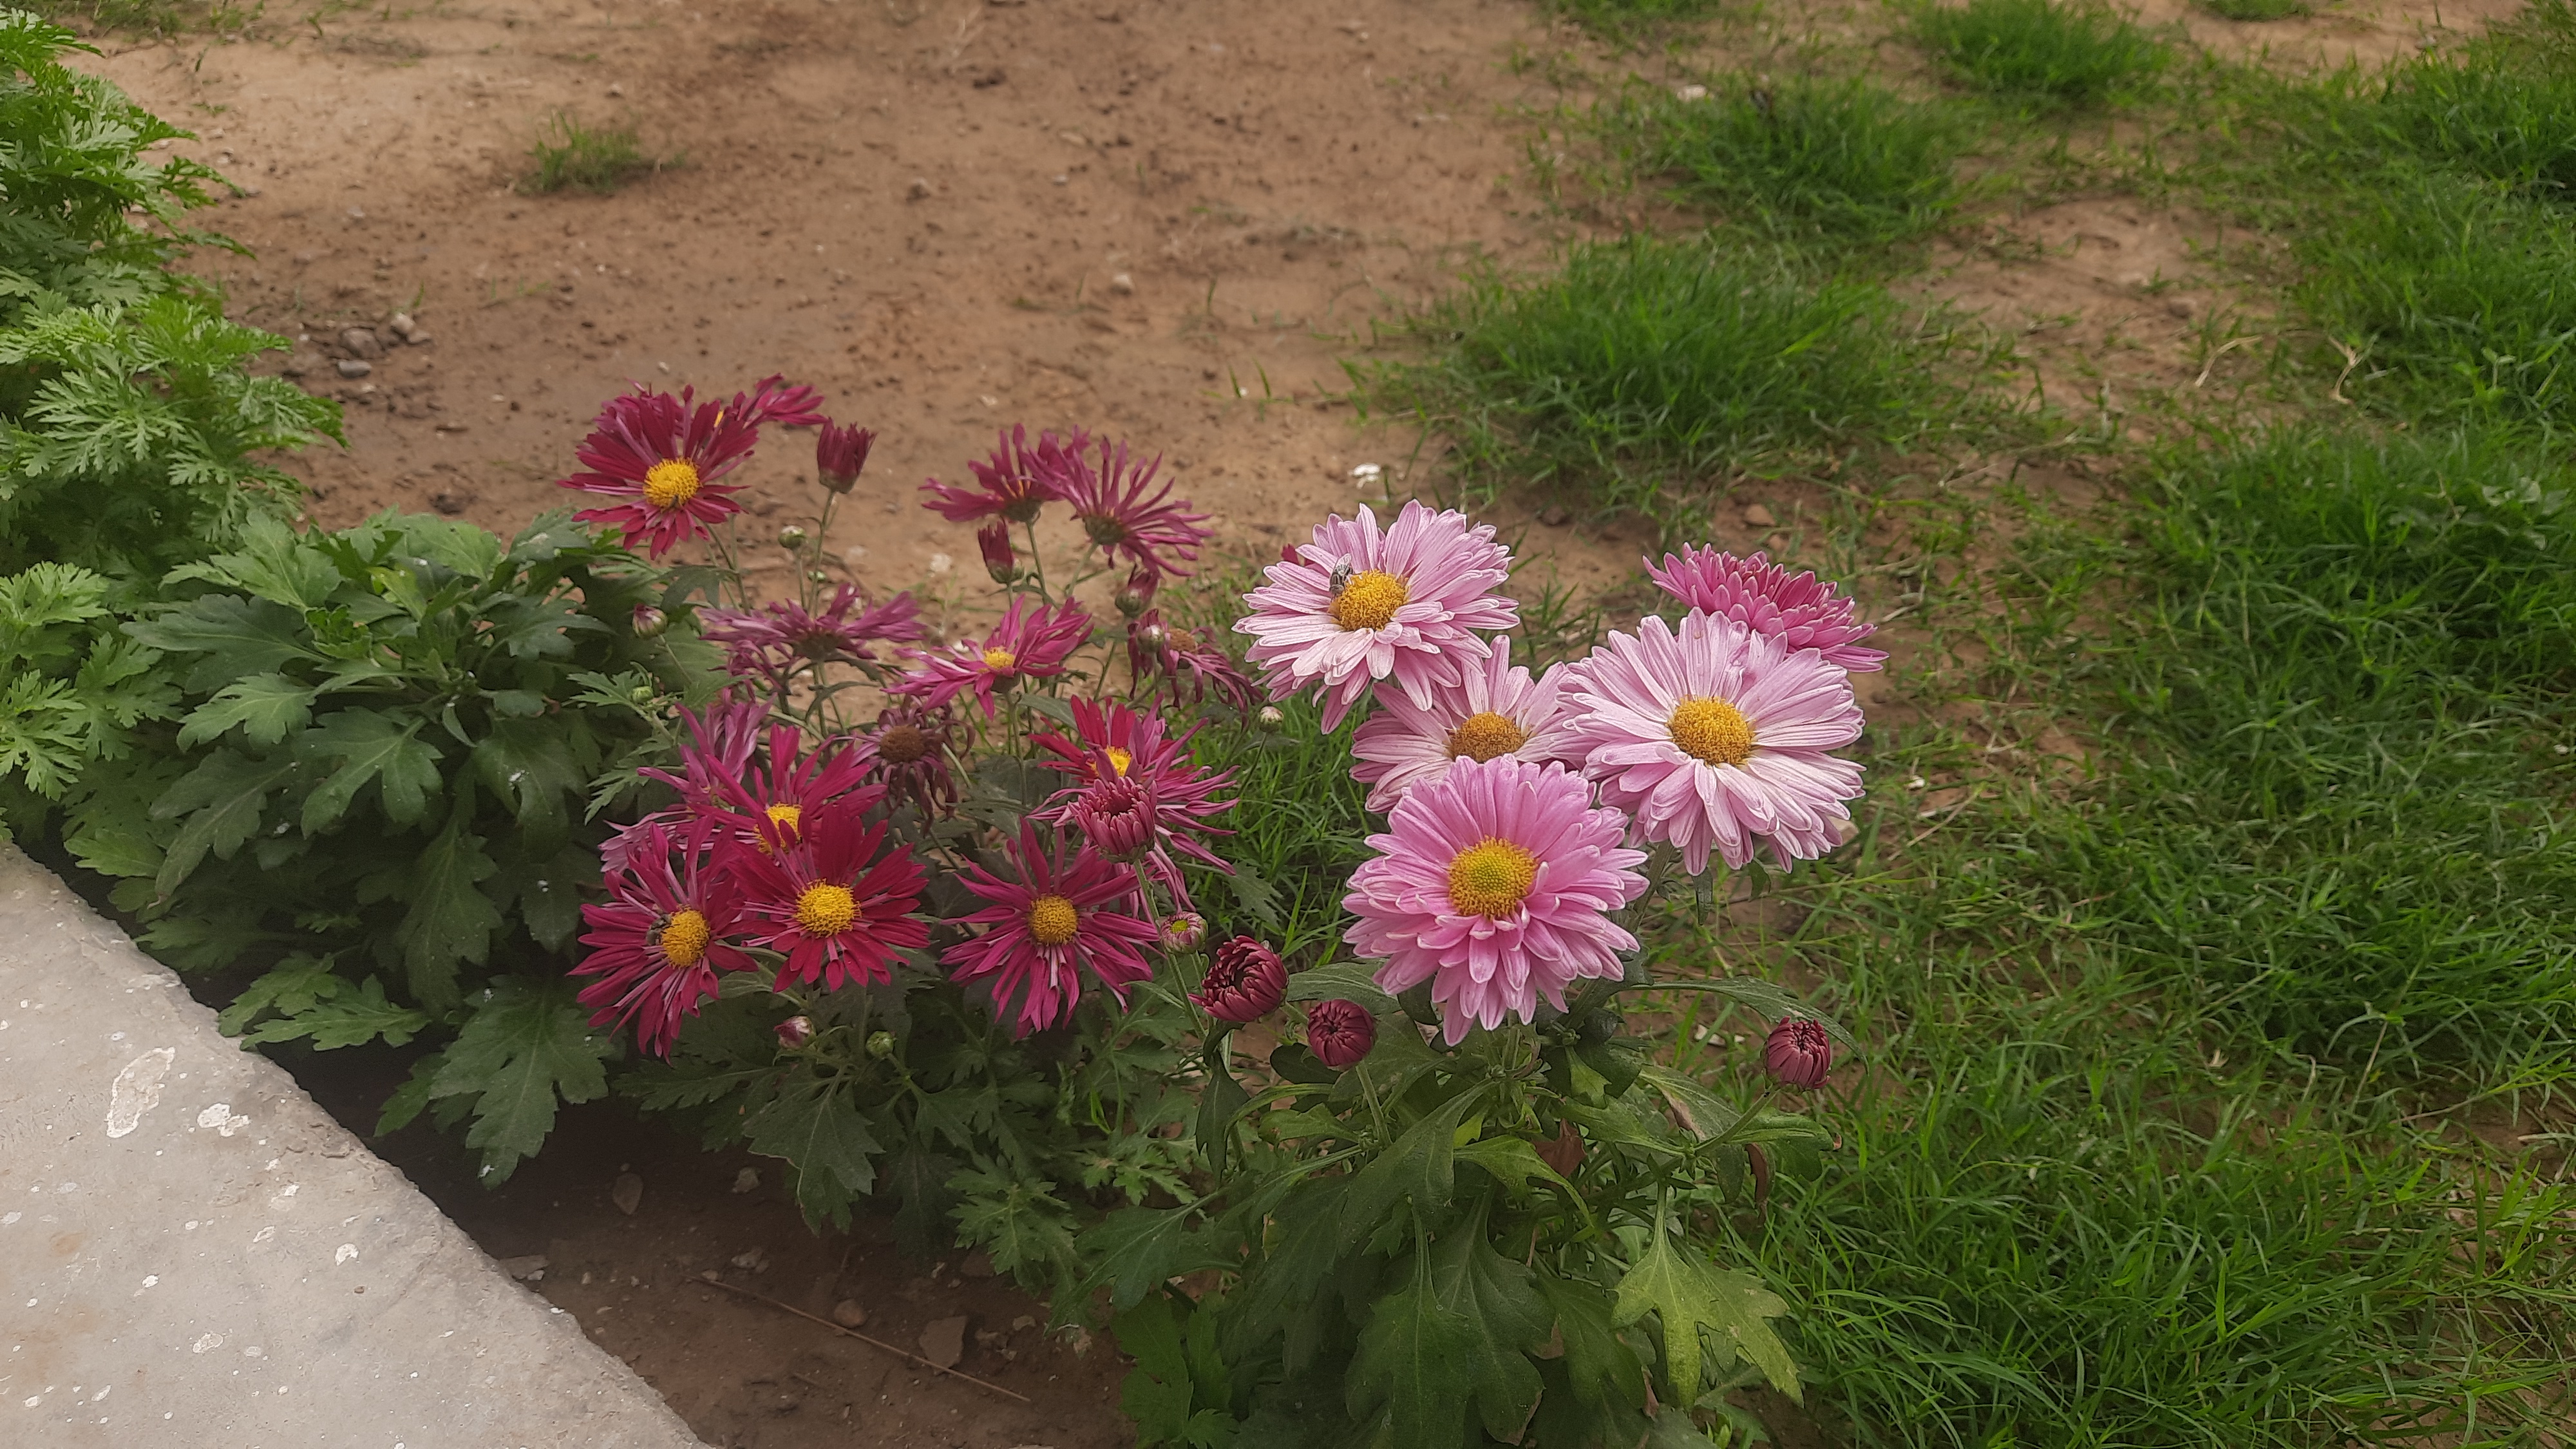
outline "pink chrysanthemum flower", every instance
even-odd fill
[[[1676,634],[1658,617],[1643,619],[1638,635],[1614,634],[1583,663],[1569,686],[1571,751],[1601,788],[1604,803],[1631,813],[1640,838],[1676,844],[1692,874],[1703,870],[1713,847],[1730,867],[1741,867],[1766,840],[1779,863],[1820,857],[1839,843],[1836,825],[1850,819],[1843,802],[1863,793],[1860,768],[1827,752],[1858,739],[1864,721],[1846,672],[1820,655],[1731,620],[1693,611]]]
[[[1622,844],[1628,822],[1615,810],[1594,808],[1584,779],[1557,763],[1542,765],[1508,757],[1486,762],[1460,759],[1438,780],[1417,786],[1395,807],[1387,832],[1368,838],[1377,855],[1357,867],[1344,905],[1357,917],[1345,936],[1361,956],[1383,959],[1375,980],[1391,994],[1430,980],[1448,1044],[1461,1042],[1473,1025],[1495,1028],[1511,1015],[1530,1021],[1541,998],[1563,1010],[1565,986],[1576,979],[1620,976],[1619,952],[1636,949],[1636,940],[1607,915],[1643,894],[1642,853]]]
[[[1051,432],[1042,432],[1034,448],[1029,444],[1024,426],[1015,425],[1009,433],[999,435],[996,450],[987,462],[968,465],[979,486],[971,489],[930,479],[920,489],[931,496],[922,504],[952,522],[967,523],[996,515],[1021,524],[1034,520],[1044,503],[1064,498],[1067,480],[1080,465],[1080,453],[1088,444],[1087,434],[1078,429],[1062,440]]]
[[[1877,671],[1885,661],[1885,652],[1859,646],[1877,627],[1855,618],[1855,601],[1839,594],[1837,585],[1820,581],[1811,570],[1793,575],[1759,551],[1746,558],[1712,548],[1687,545],[1679,556],[1667,555],[1660,570],[1647,559],[1649,575],[1657,585],[1693,609],[1745,624],[1758,633],[1783,639],[1792,649],[1818,648],[1827,661],[1852,672]]]
[[[708,607],[699,611],[704,638],[728,647],[728,671],[736,675],[762,677],[779,688],[802,663],[828,661],[857,662],[875,660],[872,644],[913,643],[922,637],[917,601],[908,593],[899,593],[881,604],[866,605],[857,586],[844,583],[819,615],[792,601],[770,600],[758,612]]]
[[[1409,789],[1444,777],[1454,760],[1511,757],[1536,763],[1567,759],[1560,689],[1568,672],[1559,666],[1533,680],[1527,668],[1510,665],[1510,637],[1492,639],[1489,657],[1467,669],[1461,685],[1435,687],[1433,704],[1428,709],[1393,694],[1354,733],[1355,779],[1373,785],[1365,806],[1378,814],[1390,811]]]
[[[920,699],[926,708],[941,708],[970,690],[987,718],[995,713],[994,696],[1022,679],[1052,676],[1061,673],[1067,660],[1088,638],[1091,619],[1079,603],[1068,598],[1052,606],[1035,605],[1027,595],[1013,595],[999,624],[981,641],[960,641],[944,652],[908,651],[920,667],[887,687],[887,693]]]
[[[1495,540],[1492,525],[1473,525],[1458,511],[1436,511],[1412,500],[1383,533],[1372,510],[1362,507],[1355,521],[1335,516],[1316,528],[1313,542],[1265,570],[1266,584],[1247,595],[1253,611],[1234,626],[1255,640],[1247,654],[1276,700],[1320,684],[1325,729],[1334,729],[1377,680],[1391,678],[1417,706],[1430,708],[1435,687],[1459,685],[1471,663],[1484,659],[1488,646],[1471,630],[1505,630],[1516,622],[1517,603],[1497,591],[1508,576],[1510,553]]]
[[[928,945],[927,925],[912,916],[925,880],[924,870],[910,852],[898,846],[880,857],[886,826],[865,821],[858,801],[845,796],[805,817],[794,834],[776,818],[759,819],[757,845],[731,845],[728,867],[745,895],[744,911],[757,942],[786,956],[775,986],[819,983],[836,991],[853,983],[885,984],[897,953]]]
[[[962,918],[959,923],[989,927],[984,933],[948,949],[941,957],[959,983],[986,981],[998,1016],[1013,1016],[1015,1036],[1069,1021],[1083,991],[1080,973],[1086,970],[1124,1004],[1129,987],[1153,974],[1139,949],[1157,938],[1155,924],[1117,909],[1136,892],[1134,872],[1082,849],[1066,860],[1061,837],[1051,830],[1043,844],[1036,826],[1024,821],[1017,843],[1005,853],[1018,879],[1005,879],[972,865],[956,879],[991,906]]]
[[[1090,539],[1113,562],[1123,559],[1152,576],[1185,576],[1189,571],[1172,561],[1192,562],[1213,532],[1203,526],[1208,515],[1189,511],[1186,500],[1173,499],[1169,482],[1149,494],[1161,457],[1131,467],[1126,444],[1101,443],[1098,468],[1076,453],[1073,471],[1064,478],[1064,494]]]
[[[605,878],[611,900],[580,907],[586,930],[580,941],[591,950],[572,975],[600,978],[579,992],[580,1003],[596,1008],[592,1026],[633,1023],[641,1051],[667,1058],[682,1022],[718,991],[717,971],[753,969],[757,962],[725,939],[736,927],[740,902],[722,872],[707,868],[708,831],[677,837],[657,824],[640,830],[623,865]]]
[[[807,425],[822,421],[813,390],[772,377],[728,401],[695,402],[693,391],[686,388],[677,396],[644,389],[608,400],[575,455],[586,470],[560,480],[560,486],[627,500],[575,514],[578,520],[618,524],[629,548],[642,538],[655,559],[686,539],[705,536],[741,509],[732,496],[739,488],[718,482],[753,451],[762,424]]]

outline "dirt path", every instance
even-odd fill
[[[599,400],[632,381],[730,391],[774,371],[817,383],[837,416],[882,430],[871,482],[881,506],[852,508],[831,542],[855,577],[880,591],[935,582],[972,539],[911,505],[924,475],[958,477],[1005,423],[1087,427],[1159,452],[1223,531],[1261,541],[1355,502],[1355,464],[1401,465],[1409,434],[1355,434],[1338,363],[1379,322],[1441,289],[1470,253],[1543,260],[1554,226],[1517,187],[1517,138],[1500,110],[1535,95],[1502,62],[1540,30],[1517,0],[1292,0],[1253,7],[1159,0],[688,5],[458,7],[389,22],[349,13],[263,42],[128,49],[102,67],[140,99],[200,131],[188,149],[259,191],[214,218],[258,255],[205,259],[245,319],[307,340],[289,366],[349,405],[349,446],[302,459],[320,520],[341,525],[385,506],[439,508],[505,531],[566,497],[553,487]],[[556,108],[638,128],[648,149],[686,161],[609,197],[512,191],[536,127]],[[390,348],[362,381],[338,377],[342,332],[407,308],[434,341]],[[787,482],[809,465],[787,438],[749,476]]]

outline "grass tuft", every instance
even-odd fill
[[[2221,18],[2241,22],[2266,22],[2306,16],[2315,12],[2310,0],[2197,0],[2202,9]]]
[[[2166,45],[2127,18],[2092,0],[1971,0],[1960,6],[1925,5],[1914,12],[1914,36],[1963,81],[2001,97],[2061,105],[2097,102],[2149,78],[2167,64],[2171,55]]]
[[[643,151],[632,126],[588,127],[571,110],[553,111],[542,125],[529,154],[535,166],[523,183],[525,190],[543,195],[573,187],[598,193],[612,192],[636,177],[660,169],[663,164]]]
[[[1815,238],[1880,244],[1910,237],[1941,225],[1956,204],[1957,126],[1938,109],[1912,104],[1863,79],[1837,81],[1801,76],[1773,85],[1741,77],[1715,77],[1692,100],[1664,87],[1635,86],[1600,117],[1599,125],[1630,153],[1635,170],[1675,178],[1682,199],[1716,209],[1734,221],[1791,241]]]
[[[1829,448],[1912,437],[1939,404],[1961,401],[1938,367],[1954,343],[1878,285],[1814,277],[1790,261],[1729,253],[1701,240],[1634,239],[1576,248],[1558,275],[1527,284],[1488,270],[1439,303],[1418,329],[1436,348],[1430,360],[1360,370],[1356,378],[1373,410],[1406,412],[1453,443],[1450,467],[1470,490],[1488,499],[1506,485],[1537,484],[1601,510],[1634,510],[1671,529],[1691,522],[1734,474]]]

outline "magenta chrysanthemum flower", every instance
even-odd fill
[[[885,790],[866,782],[873,769],[873,742],[861,736],[829,739],[807,752],[802,734],[794,725],[774,724],[766,730],[766,751],[753,748],[768,711],[757,705],[719,704],[700,714],[680,712],[693,741],[681,749],[682,774],[649,767],[638,773],[678,790],[689,813],[724,824],[739,843],[758,843],[762,821],[780,830],[791,845],[798,839],[803,815],[830,802],[848,800],[860,811],[880,803]]]
[[[728,670],[738,676],[760,676],[779,689],[800,665],[821,661],[874,662],[872,645],[913,643],[922,637],[917,601],[908,593],[899,593],[881,604],[867,605],[856,585],[843,584],[819,615],[792,601],[770,600],[758,612],[708,607],[699,610],[704,638],[728,647]]]
[[[601,978],[580,990],[579,1002],[597,1009],[591,1025],[633,1022],[639,1047],[648,1054],[667,1057],[682,1022],[718,991],[717,971],[754,969],[756,961],[725,939],[736,927],[740,902],[721,872],[706,868],[709,837],[705,829],[678,837],[656,824],[638,832],[623,867],[606,876],[610,901],[580,907],[586,930],[580,942],[592,950],[571,974]]]
[[[880,712],[878,726],[870,737],[882,781],[892,797],[913,802],[925,817],[950,814],[956,806],[959,794],[948,764],[954,720],[946,709],[929,710],[910,700],[898,700]]]
[[[1334,729],[1376,681],[1391,678],[1416,705],[1429,709],[1435,687],[1460,684],[1470,663],[1484,659],[1488,646],[1472,631],[1508,629],[1516,620],[1517,603],[1497,591],[1508,576],[1510,556],[1489,525],[1471,525],[1465,515],[1410,502],[1383,533],[1372,511],[1364,506],[1355,521],[1333,517],[1316,528],[1313,542],[1265,570],[1266,584],[1247,595],[1253,611],[1234,626],[1256,640],[1248,652],[1275,700],[1320,685],[1325,729]]]
[[[1391,994],[1430,980],[1448,1044],[1461,1042],[1472,1025],[1494,1028],[1510,1015],[1532,1020],[1540,998],[1563,1010],[1565,986],[1575,979],[1621,975],[1619,952],[1636,948],[1636,940],[1607,916],[1644,892],[1643,853],[1621,843],[1628,823],[1616,810],[1594,808],[1584,779],[1560,764],[1541,765],[1506,757],[1487,762],[1460,759],[1438,780],[1417,786],[1395,807],[1387,832],[1368,838],[1377,854],[1355,870],[1344,906],[1358,918],[1344,934],[1360,955],[1384,960],[1375,978]]]
[[[994,695],[1024,678],[1046,677],[1061,673],[1067,660],[1089,638],[1090,618],[1080,604],[1069,597],[1052,606],[1034,604],[1027,595],[1013,595],[1001,620],[982,641],[960,641],[944,652],[908,651],[920,667],[887,687],[888,694],[918,698],[928,708],[941,708],[970,690],[988,719],[995,713]]]
[[[1193,630],[1166,625],[1159,609],[1148,608],[1129,623],[1128,652],[1132,673],[1138,681],[1153,680],[1153,696],[1175,706],[1199,703],[1214,695],[1240,710],[1250,710],[1257,697],[1256,689],[1218,643]]]
[[[1193,562],[1213,531],[1203,527],[1208,515],[1189,511],[1186,500],[1173,499],[1169,482],[1149,494],[1161,457],[1131,466],[1126,445],[1101,443],[1098,468],[1078,454],[1073,455],[1074,470],[1064,477],[1064,495],[1090,538],[1112,562],[1123,559],[1154,577],[1186,575],[1189,571],[1172,561]]]
[[[956,879],[991,905],[959,922],[989,927],[983,934],[948,949],[941,957],[959,983],[986,981],[998,1016],[1013,1016],[1015,1036],[1068,1021],[1082,994],[1081,972],[1087,971],[1124,1004],[1128,988],[1152,974],[1139,948],[1157,938],[1155,924],[1117,909],[1137,889],[1133,872],[1082,849],[1066,860],[1060,836],[1043,843],[1035,826],[1024,821],[1017,843],[1005,853],[1018,879],[1005,879],[972,865]]]
[[[1171,894],[1178,910],[1192,908],[1174,852],[1230,875],[1233,868],[1207,848],[1204,838],[1232,833],[1209,824],[1211,818],[1231,808],[1235,801],[1217,795],[1234,781],[1232,771],[1211,772],[1196,764],[1189,746],[1196,728],[1170,738],[1160,717],[1113,701],[1104,704],[1078,699],[1069,702],[1076,722],[1075,739],[1052,733],[1037,735],[1031,742],[1055,758],[1038,761],[1073,777],[1075,782],[1057,793],[1031,818],[1074,825],[1111,856],[1134,855],[1136,850],[1120,850],[1142,832],[1142,870]]]
[[[746,896],[744,910],[758,943],[786,955],[775,988],[818,982],[835,991],[854,982],[880,984],[889,981],[896,953],[928,945],[927,925],[912,916],[926,877],[916,858],[899,846],[881,856],[886,826],[866,821],[856,800],[845,798],[819,807],[793,829],[771,817],[758,820],[758,845],[731,845],[728,867]]]
[[[1846,672],[1820,655],[1732,621],[1694,610],[1676,635],[1656,616],[1643,619],[1638,635],[1614,634],[1581,665],[1566,691],[1572,703],[1568,737],[1587,774],[1601,785],[1604,803],[1631,813],[1640,838],[1676,844],[1692,874],[1703,870],[1713,847],[1730,867],[1741,867],[1765,840],[1781,864],[1822,856],[1839,844],[1836,824],[1850,819],[1843,802],[1863,793],[1860,768],[1827,752],[1858,739],[1864,721]]]
[[[989,461],[967,465],[980,486],[972,489],[928,479],[920,490],[931,496],[922,504],[952,522],[970,522],[997,515],[1019,523],[1033,521],[1044,503],[1064,498],[1067,481],[1080,465],[1080,455],[1089,439],[1079,428],[1062,440],[1051,432],[1042,432],[1035,447],[1030,446],[1024,426],[1017,425],[1001,436]]]
[[[623,503],[580,511],[577,520],[618,524],[629,547],[642,540],[656,559],[685,539],[704,536],[741,509],[732,496],[738,488],[718,481],[752,452],[762,424],[805,425],[820,422],[814,390],[771,377],[727,402],[696,403],[690,388],[676,396],[644,389],[608,400],[575,455],[586,470],[560,480],[560,486],[625,499]]]
[[[1526,668],[1510,665],[1510,637],[1492,639],[1488,658],[1467,668],[1461,684],[1435,687],[1432,706],[1425,708],[1394,694],[1354,733],[1355,779],[1373,785],[1365,807],[1379,813],[1389,812],[1410,788],[1442,778],[1456,759],[1486,761],[1507,756],[1537,763],[1567,759],[1560,688],[1568,672],[1559,666],[1533,680]]]
[[[1855,600],[1839,595],[1837,585],[1820,581],[1811,570],[1794,575],[1759,551],[1746,558],[1712,548],[1687,545],[1679,556],[1667,555],[1660,570],[1647,559],[1649,575],[1656,584],[1694,609],[1744,624],[1758,633],[1783,639],[1792,649],[1818,648],[1827,661],[1853,672],[1878,671],[1887,655],[1860,645],[1877,627],[1855,619]]]

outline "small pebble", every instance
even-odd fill
[[[745,1167],[738,1171],[730,1189],[733,1194],[746,1194],[756,1190],[760,1182],[759,1174],[755,1168]]]
[[[1132,295],[1136,289],[1135,284],[1129,274],[1123,272],[1114,275],[1110,280],[1110,286],[1113,291],[1123,295]]]
[[[365,328],[353,327],[344,330],[341,335],[342,344],[355,357],[368,360],[380,359],[384,354],[383,345],[372,330]]]
[[[1778,518],[1764,504],[1755,503],[1746,506],[1742,511],[1743,522],[1749,527],[1764,528],[1775,526]]]
[[[909,184],[907,191],[908,199],[917,201],[932,196],[932,186],[925,178],[916,177]]]
[[[548,1262],[547,1257],[541,1253],[500,1259],[499,1264],[514,1280],[532,1283],[542,1281]]]
[[[638,1211],[644,1188],[644,1181],[639,1175],[629,1172],[620,1175],[613,1184],[611,1194],[612,1203],[624,1214],[631,1216]]]
[[[729,1260],[733,1267],[747,1270],[755,1273],[764,1272],[769,1264],[768,1256],[763,1248],[755,1247],[733,1257]]]
[[[372,373],[372,365],[367,360],[353,359],[341,359],[336,362],[336,370],[341,377],[349,379],[365,378]]]
[[[862,1327],[867,1323],[867,1315],[864,1309],[856,1300],[842,1299],[836,1303],[831,1311],[832,1320],[843,1327],[855,1329]]]

